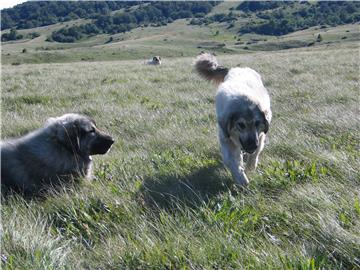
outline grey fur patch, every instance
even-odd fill
[[[22,137],[1,142],[1,176],[2,184],[8,187],[19,190],[30,195],[36,194],[47,187],[71,180],[75,177],[81,176],[90,177],[91,173],[91,160],[90,155],[97,153],[103,153],[108,150],[114,141],[110,136],[103,133],[97,129],[91,119],[77,114],[67,114],[60,117],[48,119],[43,128],[34,131]],[[101,149],[97,149],[101,145]]]

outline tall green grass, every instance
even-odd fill
[[[69,112],[76,112],[91,115],[102,129],[113,135],[117,141],[108,155],[94,157],[94,180],[70,187],[65,187],[42,200],[25,200],[17,196],[11,196],[2,201],[1,252],[3,269],[278,269],[356,269],[360,267],[360,227],[359,134],[359,103],[358,48],[334,47],[219,57],[219,61],[226,66],[248,66],[257,70],[262,76],[272,98],[273,119],[266,147],[260,158],[260,165],[257,171],[249,175],[251,185],[244,189],[236,186],[222,163],[218,148],[214,100],[215,90],[213,86],[199,78],[192,70],[192,58],[165,59],[162,66],[146,66],[140,61],[97,62],[89,63],[23,65],[18,66],[4,65],[2,69],[2,138],[21,135],[42,125],[47,118]]]

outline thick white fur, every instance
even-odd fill
[[[263,150],[267,131],[272,117],[270,106],[270,97],[262,82],[261,77],[257,72],[250,68],[241,68],[237,67],[229,70],[225,67],[219,65],[215,57],[207,52],[198,56],[195,62],[195,68],[199,75],[207,80],[212,81],[218,85],[216,97],[216,111],[219,128],[219,140],[224,163],[229,169],[235,181],[241,185],[247,185],[249,181],[244,171],[254,170],[257,167],[259,154]],[[255,133],[251,133],[257,135],[258,141],[254,152],[250,154],[246,154],[247,161],[245,167],[243,163],[243,157],[245,152],[239,138],[240,131],[228,125],[234,122],[233,117],[246,117],[252,124],[259,120],[259,114],[266,127],[261,129],[256,128]]]
[[[261,111],[265,112],[266,119],[270,123],[272,117],[270,107],[270,98],[267,91],[263,85],[261,77],[257,72],[250,68],[232,68],[224,78],[224,82],[219,85],[216,96],[216,111],[218,122],[223,121],[223,119],[229,116],[229,109],[232,102],[242,97],[250,100],[259,107]],[[228,167],[232,174],[235,181],[241,185],[247,185],[249,182],[244,170],[252,170],[256,169],[260,152],[263,150],[265,141],[265,134],[261,133],[259,136],[259,145],[256,151],[248,156],[246,167],[244,169],[243,160],[243,156],[241,146],[239,142],[231,137],[226,137],[222,128],[219,127],[219,139],[224,163]]]
[[[270,102],[270,98],[267,91],[263,85],[260,75],[254,70],[250,68],[238,68],[232,68],[224,78],[224,82],[219,85],[216,96],[216,110],[218,118],[222,118],[223,114],[227,113],[228,106],[234,98],[238,98],[240,96],[246,97],[253,102],[259,106],[262,111],[269,111],[271,119]]]

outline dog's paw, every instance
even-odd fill
[[[235,176],[234,175],[234,179],[237,184],[243,186],[247,186],[249,183],[249,181],[244,171],[240,171],[242,172]]]
[[[247,163],[246,162],[245,171],[249,172],[250,171],[254,171],[257,167],[257,161],[255,164],[255,162],[253,163]]]
[[[246,160],[245,171],[249,172],[247,171],[254,171],[257,167],[258,163],[258,159],[257,157],[253,157],[249,156],[247,162]]]

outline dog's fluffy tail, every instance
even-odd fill
[[[229,70],[226,68],[218,65],[216,58],[212,55],[208,53],[203,53],[196,58],[195,65],[195,69],[199,75],[206,79],[210,81],[213,81],[218,84],[224,81],[224,79],[227,74]]]

